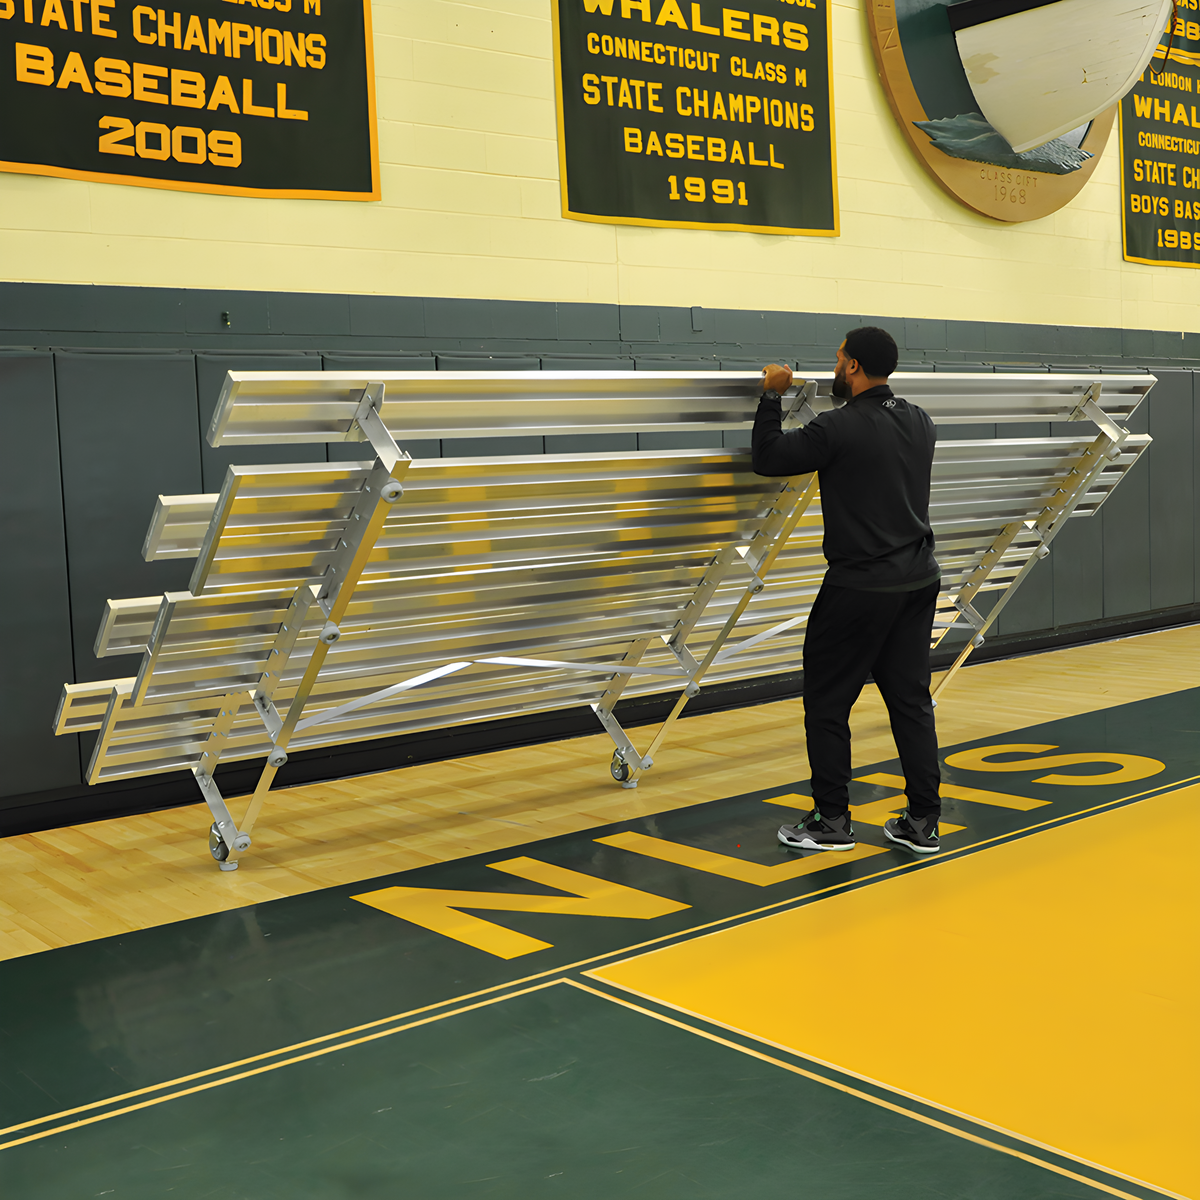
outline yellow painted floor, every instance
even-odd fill
[[[594,977],[1068,1153],[1183,1196],[1200,1196],[1200,900],[1196,885],[1200,838],[1200,786],[1193,785],[1119,809],[761,919],[597,970]]]
[[[274,793],[255,831],[255,844],[236,873],[218,873],[207,852],[208,811],[201,805],[0,840],[0,960],[506,847],[758,789],[781,786],[807,777],[800,700],[791,700],[680,721],[638,790],[620,790],[607,774],[612,742],[604,735],[451,760]],[[1036,723],[1160,695],[1194,685],[1200,625],[1108,643],[969,667],[958,674],[937,710],[943,745],[986,737]],[[854,712],[855,764],[869,764],[894,755],[885,712],[875,689],[868,689]],[[641,728],[633,736],[644,747],[652,732]]]

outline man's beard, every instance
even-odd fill
[[[835,374],[832,384],[831,391],[833,396],[838,399],[844,400],[848,400],[853,397],[853,393],[845,377],[845,373],[840,371]]]

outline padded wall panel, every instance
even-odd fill
[[[632,360],[615,355],[610,356],[594,355],[542,355],[540,361],[542,370],[564,371],[584,370],[588,371],[611,370],[625,370],[632,369]]]
[[[97,660],[92,649],[107,598],[146,595],[186,588],[193,565],[188,560],[146,563],[140,553],[157,495],[201,492],[200,440],[196,420],[195,370],[192,355],[57,353],[55,361],[76,682],[135,675],[141,659],[134,655]]]
[[[1148,466],[1150,557],[1150,603],[1153,608],[1170,608],[1192,603],[1195,599],[1194,570],[1195,482],[1193,476],[1193,449],[1194,427],[1192,371],[1157,371],[1158,382],[1147,400],[1149,431],[1154,441],[1147,452]]]
[[[75,678],[71,650],[71,624],[52,356],[48,354],[0,355],[0,412],[5,435],[0,440],[0,474],[5,496],[0,508],[0,535],[7,559],[7,580],[0,596],[0,621],[7,632],[3,650],[3,685],[0,690],[0,797],[81,783],[77,736],[52,737],[51,725],[63,681]]]
[[[1151,607],[1151,547],[1149,483],[1153,446],[1130,471],[1100,512],[1104,528],[1104,616],[1108,618],[1149,611]],[[1128,426],[1133,433],[1145,433],[1148,428],[1148,403],[1143,403],[1130,421]]]
[[[1050,560],[1054,583],[1053,627],[1101,620],[1104,615],[1104,534],[1101,514],[1092,517],[1069,520],[1052,544]]]

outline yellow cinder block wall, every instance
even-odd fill
[[[1200,331],[1200,271],[1125,263],[1121,256],[1119,160],[1116,131],[1092,179],[1069,206],[1042,220],[1010,227],[975,215],[942,193],[910,153],[891,115],[876,75],[861,0],[838,0],[833,6],[836,116],[842,235],[836,239],[611,226],[564,220],[560,215],[549,0],[374,0],[373,11],[383,200],[379,203],[243,199],[0,173],[0,276],[13,281],[357,293],[792,310]]]

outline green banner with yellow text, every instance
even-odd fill
[[[839,232],[830,58],[830,0],[756,0],[757,10],[726,8],[711,0],[555,0],[559,142],[564,215],[587,221],[832,236]]]
[[[370,0],[188,0],[186,9],[164,9],[124,0],[0,0],[0,170],[182,190],[257,196],[368,200],[379,198],[370,13]]]
[[[1161,45],[1151,66],[1121,103],[1122,215],[1125,260],[1173,266],[1200,266],[1200,32],[1200,23],[1179,20],[1176,24],[1168,63],[1163,60],[1167,45]]]

